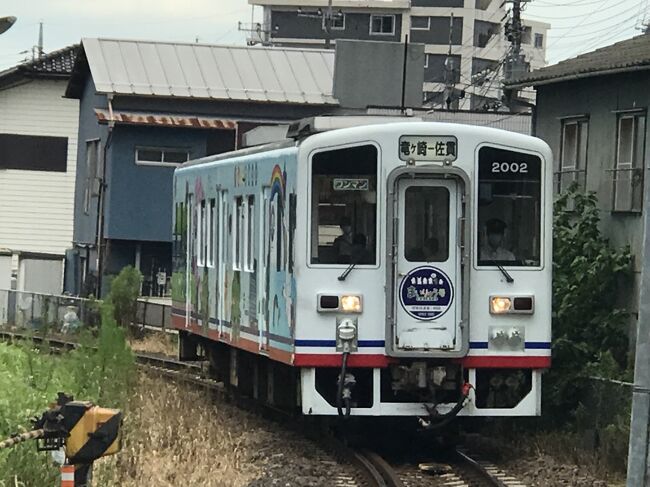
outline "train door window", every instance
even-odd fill
[[[241,270],[242,257],[241,252],[243,228],[242,222],[244,217],[243,212],[243,198],[235,197],[234,214],[233,250],[233,270]]]
[[[405,259],[411,262],[443,262],[448,260],[449,254],[449,207],[450,197],[449,190],[444,187],[422,186],[411,186],[406,189],[404,206],[409,210],[405,212],[404,233],[404,242],[408,243],[405,249]]]
[[[255,213],[254,196],[249,196],[247,200],[247,217],[246,240],[246,249],[245,270],[249,272],[254,272],[254,247],[255,225]]]
[[[490,147],[483,147],[479,150],[478,161],[478,208],[476,233],[478,237],[478,266],[539,266],[541,261],[541,184],[542,162],[539,157],[529,154]]]
[[[311,264],[322,264],[346,265],[352,263],[363,265],[375,265],[377,261],[377,188],[378,150],[373,144],[317,152],[312,158],[311,211]]]

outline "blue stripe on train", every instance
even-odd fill
[[[295,345],[305,347],[336,347],[336,340],[311,339],[309,340],[295,340]],[[360,347],[385,347],[385,340],[359,340],[358,345]]]
[[[551,342],[525,342],[525,349],[544,349],[546,350],[551,349]],[[488,349],[488,342],[470,342],[470,349]]]

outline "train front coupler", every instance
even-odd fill
[[[468,399],[470,391],[474,387],[466,381],[461,388],[461,393],[457,402],[451,410],[441,415],[436,408],[436,405],[430,406],[426,404],[424,405],[429,415],[428,417],[424,417],[419,418],[420,426],[425,430],[432,430],[442,428],[448,424],[458,415],[465,405]]]
[[[337,321],[336,337],[337,347],[337,351],[342,352],[341,370],[337,380],[337,391],[336,402],[338,415],[345,418],[350,416],[351,412],[352,398],[352,390],[356,384],[356,380],[353,374],[347,372],[347,363],[350,353],[357,350],[358,344],[358,336],[357,319],[345,318]]]

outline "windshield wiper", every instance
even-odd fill
[[[508,273],[504,267],[499,264],[494,260],[492,260],[492,262],[499,270],[503,275],[505,278],[507,283],[509,283],[509,284],[514,282],[514,278]]]
[[[350,273],[356,266],[358,264],[358,260],[356,260],[350,264],[346,269],[338,278],[339,281],[344,281]]]

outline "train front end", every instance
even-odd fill
[[[434,425],[454,416],[523,416],[540,414],[541,375],[550,366],[551,318],[551,224],[552,214],[551,155],[547,145],[538,139],[497,130],[449,124],[412,122],[331,131],[306,138],[300,145],[298,187],[307,190],[298,192],[297,228],[308,230],[295,242],[297,261],[307,260],[296,272],[297,293],[294,365],[300,367],[300,395],[304,415],[418,416]]]

